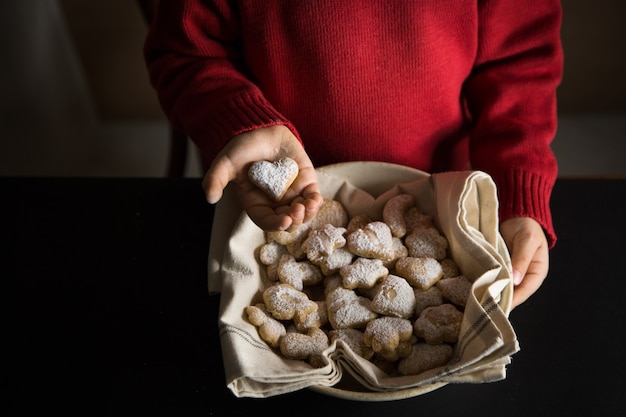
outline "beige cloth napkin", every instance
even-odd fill
[[[474,282],[466,308],[454,359],[447,366],[429,371],[417,376],[389,377],[370,362],[353,353],[341,342],[333,343],[326,351],[327,365],[315,369],[304,362],[285,359],[276,353],[258,336],[257,329],[246,320],[244,307],[260,301],[260,295],[265,287],[255,250],[264,243],[264,234],[241,210],[231,189],[216,208],[209,258],[209,292],[220,292],[220,333],[227,386],[238,397],[268,397],[314,386],[340,386],[342,374],[347,372],[364,386],[360,390],[384,392],[403,390],[419,393],[419,388],[439,384],[467,382],[475,383],[495,381],[505,378],[509,357],[520,349],[508,316],[511,307],[512,291],[510,257],[498,230],[496,187],[490,177],[481,171],[454,172],[429,175],[415,170],[415,180],[394,185],[376,197],[353,185],[344,177],[337,177],[318,168],[319,183],[324,196],[341,201],[350,214],[362,213],[365,207],[372,218],[381,218],[382,207],[389,198],[404,191],[415,196],[420,209],[432,215],[449,242],[451,255],[464,275]]]

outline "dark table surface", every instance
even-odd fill
[[[514,355],[505,380],[493,383],[449,385],[416,398],[378,403],[343,400],[306,390],[267,399],[235,398],[226,387],[217,326],[219,296],[207,294],[207,261],[212,214],[196,179],[118,179],[0,178],[2,261],[0,265],[4,311],[4,392],[10,416],[50,413],[117,416],[121,415],[222,416],[282,415],[429,416],[449,415],[504,416],[615,416],[626,407],[623,333],[626,323],[626,251],[626,179],[558,179],[552,198],[553,214],[559,240],[552,252],[550,274],[538,293],[511,313],[510,319],[518,335],[522,350]]]

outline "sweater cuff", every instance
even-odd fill
[[[553,248],[557,239],[553,225],[550,204],[550,197],[554,183],[554,180],[540,176],[524,171],[512,171],[504,174],[498,177],[493,177],[496,184],[499,196],[499,214],[501,222],[514,217],[529,217],[535,220],[542,226],[547,238],[549,248]]]
[[[234,95],[221,105],[212,109],[208,112],[201,114],[190,111],[182,114],[190,115],[197,114],[194,118],[187,116],[188,122],[183,130],[199,148],[203,169],[208,169],[216,155],[220,152],[233,137],[242,133],[259,128],[280,125],[284,125],[289,128],[298,140],[302,143],[299,135],[292,123],[272,106],[260,93],[253,91],[245,91],[239,94]]]
[[[267,101],[262,95],[251,92],[245,92],[232,98],[213,113],[207,122],[208,127],[214,137],[224,144],[228,142],[233,136],[258,128],[279,125],[286,125],[300,141],[299,136],[292,124]]]

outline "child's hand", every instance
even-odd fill
[[[220,200],[227,184],[232,181],[236,184],[241,203],[253,222],[266,231],[292,230],[315,217],[323,200],[318,187],[317,178],[313,165],[300,143],[288,128],[282,125],[256,129],[236,136],[228,144],[218,155],[205,175],[202,185],[209,203],[213,204]],[[252,163],[261,160],[274,161],[284,156],[289,157],[297,162],[299,169],[298,176],[283,199],[277,203],[249,181],[247,170]]]
[[[501,223],[500,230],[510,252],[513,271],[513,278],[515,287],[512,304],[514,308],[526,300],[539,289],[547,275],[549,267],[549,253],[547,239],[541,226],[534,219],[523,217],[508,219]]]

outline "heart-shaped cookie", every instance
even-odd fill
[[[274,162],[268,161],[258,161],[252,164],[249,169],[248,174],[250,181],[276,201],[280,201],[283,198],[289,187],[297,177],[299,170],[297,163],[292,158],[284,157]]]

